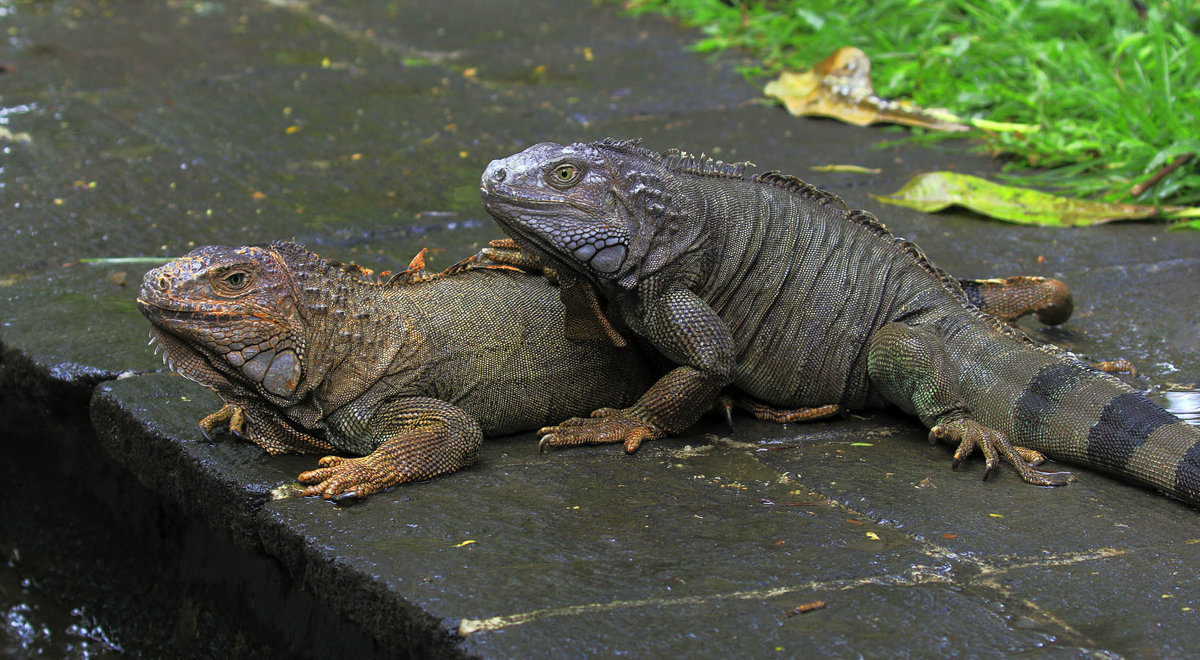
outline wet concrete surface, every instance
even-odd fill
[[[1079,483],[1053,491],[1025,486],[1007,469],[983,484],[979,461],[951,471],[949,449],[929,446],[916,422],[894,414],[784,427],[739,418],[735,433],[713,421],[627,457],[614,447],[537,454],[532,434],[488,441],[474,467],[432,482],[401,487],[349,506],[286,496],[313,456],[272,457],[236,441],[204,442],[194,420],[218,407],[216,396],[167,372],[144,344],[148,325],[134,307],[136,284],[151,263],[80,264],[84,257],[168,257],[206,243],[245,244],[292,237],[327,256],[395,270],[428,245],[433,266],[449,265],[499,233],[478,203],[477,178],[488,161],[539,141],[641,136],[651,148],[679,147],[798,174],[875,213],[957,276],[1060,276],[1074,288],[1078,312],[1064,327],[1032,333],[1098,359],[1128,357],[1142,372],[1133,382],[1166,404],[1165,391],[1200,381],[1200,235],[1139,223],[1072,230],[1013,227],[966,214],[923,215],[874,202],[919,171],[939,169],[994,175],[999,163],[959,149],[873,146],[903,134],[793,117],[757,103],[758,89],[735,73],[736,55],[715,60],[685,51],[691,33],[656,19],[622,17],[613,5],[539,2],[344,3],[230,2],[0,4],[10,48],[0,56],[0,223],[0,401],[6,422],[5,569],[68,607],[81,606],[125,652],[239,656],[324,655],[536,657],[613,656],[911,655],[1180,656],[1200,643],[1197,510],[1078,468]],[[881,168],[878,175],[811,172],[830,162]],[[789,617],[794,608],[816,601],[826,607]]]

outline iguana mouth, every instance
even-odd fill
[[[193,307],[164,304],[156,301],[149,301],[141,297],[137,297],[136,302],[143,314],[159,320],[184,321],[215,321],[219,320],[223,322],[247,320],[248,316],[244,314],[238,314],[225,311],[219,311],[200,309]]]
[[[525,209],[544,209],[552,211],[566,207],[574,208],[587,213],[594,213],[597,209],[592,205],[581,203],[578,199],[545,191],[535,191],[529,192],[513,188],[507,188],[491,182],[483,182],[480,186],[483,202],[486,208],[491,209],[498,202]]]
[[[515,189],[508,189],[497,187],[487,184],[481,184],[480,188],[483,195],[485,204],[489,203],[489,198],[495,198],[501,201],[509,202],[524,207],[546,207],[566,205],[572,205],[571,200],[567,197],[555,195],[536,194]]]

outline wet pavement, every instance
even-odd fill
[[[788,117],[736,73],[737,55],[714,59],[685,51],[692,34],[655,18],[626,18],[612,5],[554,2],[76,2],[0,3],[9,48],[0,52],[0,350],[0,406],[6,458],[0,543],[9,572],[67,608],[83,607],[89,632],[128,652],[242,656],[323,655],[492,657],[901,655],[1180,656],[1200,645],[1200,511],[1078,468],[1079,483],[1052,491],[1026,486],[1007,468],[983,484],[978,460],[951,471],[949,448],[929,446],[915,421],[893,414],[785,427],[739,418],[735,432],[713,421],[627,457],[615,447],[538,454],[532,434],[488,441],[474,467],[428,483],[404,486],[346,507],[285,494],[315,457],[268,457],[252,445],[203,441],[194,421],[218,407],[216,396],[166,371],[144,344],[148,325],[134,307],[136,286],[150,262],[82,264],[80,258],[169,257],[207,243],[246,244],[291,237],[326,256],[396,270],[424,246],[434,267],[448,265],[500,234],[478,202],[478,176],[488,161],[537,142],[641,136],[652,149],[679,147],[800,175],[879,215],[896,233],[917,241],[939,265],[964,278],[1040,273],[1068,281],[1079,309],[1066,326],[1032,333],[1098,359],[1128,358],[1140,369],[1133,383],[1163,403],[1195,407],[1194,398],[1165,393],[1200,381],[1200,235],[1139,223],[1073,230],[1014,227],[959,213],[926,215],[877,204],[869,195],[892,192],[916,172],[938,169],[994,175],[997,161],[949,148],[875,147],[904,133]],[[810,171],[833,162],[881,169],[873,175]],[[0,604],[10,613],[22,600],[5,587]]]

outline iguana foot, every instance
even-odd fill
[[[573,446],[597,444],[623,443],[626,453],[635,453],[644,441],[665,437],[666,433],[652,424],[631,417],[621,410],[610,408],[595,410],[590,418],[571,418],[558,425],[540,429],[539,454],[548,446]]]
[[[301,483],[312,484],[298,492],[298,496],[320,496],[326,499],[362,498],[395,484],[397,480],[368,456],[359,458],[345,458],[337,456],[325,456],[318,461],[319,469],[301,473],[297,478]]]
[[[960,417],[939,423],[929,431],[930,442],[942,441],[958,445],[954,458],[953,467],[957,467],[978,448],[983,452],[986,462],[983,478],[987,479],[1002,457],[1015,467],[1025,482],[1041,486],[1055,486],[1064,485],[1076,480],[1070,472],[1044,472],[1033,468],[1031,462],[1041,457],[1040,453],[1012,446],[1004,432],[983,425],[969,417]]]
[[[226,424],[226,427],[230,434],[240,439],[246,439],[244,434],[245,422],[245,414],[242,407],[226,404],[221,409],[200,419],[198,424],[206,440],[213,441],[213,433],[219,433],[217,427],[222,424]]]
[[[299,496],[320,496],[326,499],[364,498],[369,495],[402,483],[427,480],[465,467],[472,462],[482,440],[482,434],[473,420],[460,411],[461,416],[456,422],[469,422],[472,426],[456,431],[444,422],[395,433],[391,438],[383,442],[369,455],[356,458],[326,456],[320,459],[318,469],[301,473],[297,480],[310,486],[300,491]],[[428,400],[452,411],[459,411],[446,403]],[[386,411],[381,415],[377,409],[377,418],[386,421],[388,416]]]

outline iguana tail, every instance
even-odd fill
[[[970,377],[961,380],[971,413],[983,423],[1006,432],[1013,444],[1041,451],[1049,457],[1089,467],[1144,486],[1164,491],[1196,506],[1200,506],[1200,428],[1184,422],[1120,380],[1070,358],[1024,345],[1015,350],[991,351],[990,357],[980,356],[983,373],[994,375],[993,388],[978,382],[972,387]]]
[[[992,469],[999,451],[1014,464],[1026,482],[1044,485],[1065,484],[1061,474],[1034,472],[1014,448],[1032,449],[1052,458],[1092,468],[1173,495],[1200,508],[1200,429],[1181,420],[1111,374],[1089,366],[1057,347],[1038,343],[999,320],[969,308],[966,314],[952,314],[924,323],[889,322],[874,333],[869,346],[868,371],[872,383],[885,399],[920,417],[935,439],[958,445],[956,460],[967,457],[975,447],[982,447]]]

